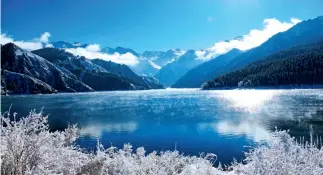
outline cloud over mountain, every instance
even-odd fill
[[[41,38],[36,38],[30,41],[26,41],[22,40],[18,41],[13,38],[9,36],[5,33],[1,33],[0,38],[0,44],[4,44],[2,45],[9,43],[13,43],[24,49],[29,50],[34,50],[43,48],[45,45],[45,47],[49,47],[52,46],[48,43],[49,41],[49,37],[51,36],[49,32],[45,32],[39,37]]]
[[[291,18],[289,22],[282,22],[278,20],[275,18],[271,18],[269,19],[265,19],[263,20],[264,28],[262,29],[253,29],[248,32],[250,33],[235,38],[231,40],[228,40],[217,42],[211,47],[205,50],[209,51],[207,52],[197,52],[196,55],[197,55],[199,59],[208,59],[213,58],[216,56],[226,53],[231,50],[231,49],[236,48],[243,51],[256,47],[260,45],[266,41],[271,37],[276,34],[280,32],[283,32],[287,30],[302,21],[296,18]]]
[[[52,35],[48,32],[44,32],[46,33],[43,33],[39,39],[40,42],[44,43],[48,43],[49,41],[49,37]]]
[[[91,44],[84,48],[80,47],[74,48],[67,48],[66,51],[79,56],[83,56],[89,59],[98,59],[96,58],[102,59],[107,61],[111,61],[117,63],[129,65],[134,65],[138,64],[138,57],[129,52],[122,54],[117,53],[117,52],[113,54],[109,54],[102,52],[101,51],[100,45],[96,44]]]
[[[256,47],[260,45],[266,41],[271,37],[279,32],[283,32],[302,21],[296,18],[291,18],[289,22],[284,22],[280,21],[275,18],[271,18],[269,19],[264,19],[263,21],[264,27],[261,29],[254,29],[250,30],[247,34],[237,37],[231,40],[220,41],[216,43],[212,46],[203,50],[197,50],[195,54],[199,60],[208,60],[213,58],[219,55],[224,54],[234,48],[244,51]],[[136,65],[140,62],[138,56],[133,54],[129,52],[123,53],[117,53],[119,52],[111,53],[103,52],[98,44],[90,44],[85,47],[79,46],[72,48],[66,48],[66,52],[67,51],[75,55],[83,56],[89,59],[95,59],[97,58],[118,63],[129,65]],[[0,44],[5,44],[10,42],[14,43],[20,47],[27,50],[33,50],[40,49],[44,47],[54,47],[49,41],[51,34],[48,32],[44,32],[40,37],[29,41],[24,41],[22,40],[18,41],[4,33],[0,35]]]
[[[96,44],[89,44],[88,46],[84,48],[80,47],[74,48],[68,48],[65,50],[75,55],[83,56],[89,59],[95,59],[97,58],[122,64],[130,65],[134,65],[138,64],[138,58],[134,55],[133,54],[128,52],[124,54],[115,53],[113,54],[109,54],[102,52],[101,53],[100,45]],[[31,40],[27,41],[21,40],[16,40],[12,37],[7,35],[6,33],[1,33],[0,38],[0,44],[2,44],[13,43],[22,48],[30,51],[40,49],[46,47],[53,47],[53,46],[49,41],[50,36],[51,38],[51,34],[48,32],[44,32],[39,38],[35,38]]]

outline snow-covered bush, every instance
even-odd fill
[[[78,168],[88,162],[89,156],[76,149],[72,144],[76,138],[76,132],[77,130],[75,126],[68,127],[65,131],[49,132],[47,116],[43,117],[41,113],[35,113],[33,110],[28,116],[17,121],[9,119],[9,112],[1,116],[1,174],[13,174],[17,175],[28,174],[57,174],[61,173],[66,174],[75,174],[77,169]],[[17,114],[13,114],[14,119]]]
[[[268,145],[255,148],[246,154],[245,164],[235,162],[224,171],[221,167],[217,168],[213,167],[213,163],[216,159],[215,154],[209,154],[198,156],[185,156],[176,151],[154,152],[147,154],[143,147],[133,150],[131,144],[125,144],[121,150],[114,147],[105,148],[98,142],[96,153],[86,153],[73,144],[77,135],[77,130],[76,126],[70,126],[64,131],[49,132],[47,116],[32,111],[28,116],[17,121],[9,119],[9,112],[1,116],[1,150],[0,154],[1,158],[1,174],[7,175],[8,174],[20,175],[27,174],[82,174],[95,175],[99,174],[122,175],[173,175],[177,174],[186,175],[211,175],[215,174],[222,175],[230,174],[253,175],[280,175],[291,174],[318,175],[323,174],[323,150],[318,148],[315,144],[302,141],[300,144],[285,131],[278,131],[273,133],[273,140]]]
[[[268,144],[268,146],[263,146],[252,149],[250,152],[246,153],[246,157],[245,161],[246,165],[236,164],[230,167],[236,172],[239,172],[240,174],[253,175],[259,174],[274,175],[323,175],[323,155],[322,142],[318,140],[314,141],[306,142],[303,138],[299,141],[289,135],[287,131],[277,131],[272,134],[272,139]],[[318,149],[319,146],[322,149]]]

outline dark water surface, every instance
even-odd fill
[[[198,155],[203,152],[211,152],[217,154],[217,159],[223,163],[230,163],[233,157],[240,161],[243,157],[243,151],[247,151],[247,146],[254,146],[270,140],[270,132],[274,130],[275,126],[279,129],[289,129],[292,136],[309,136],[310,132],[314,134],[323,136],[323,90],[242,90],[202,91],[195,89],[170,89],[166,90],[124,91],[67,94],[45,95],[1,96],[1,112],[7,111],[12,103],[11,112],[17,112],[21,116],[26,115],[32,109],[40,110],[44,106],[43,113],[50,114],[49,119],[50,127],[54,129],[62,129],[68,125],[77,123],[80,128],[80,137],[77,143],[85,148],[94,149],[98,138],[107,147],[111,145],[121,147],[125,143],[130,143],[135,147],[144,146],[148,153],[154,150],[172,150],[176,149],[185,154]]]

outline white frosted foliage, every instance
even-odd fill
[[[28,116],[15,121],[16,113],[11,117],[9,113],[1,114],[1,150],[0,154],[1,158],[1,174],[13,174],[17,175],[30,174],[82,174],[95,175],[99,174],[122,175],[173,175],[177,174],[186,175],[211,175],[215,174],[222,175],[230,174],[249,175],[258,175],[262,174],[269,175],[319,175],[323,174],[323,150],[318,148],[314,141],[308,143],[304,141],[298,142],[285,131],[277,131],[271,134],[271,140],[268,145],[255,148],[246,154],[245,164],[234,162],[223,170],[220,165],[217,169],[212,165],[216,159],[216,155],[212,154],[203,154],[199,156],[186,156],[176,151],[170,151],[146,153],[143,147],[137,148],[135,151],[130,144],[125,144],[123,148],[119,149],[115,147],[105,148],[98,142],[96,153],[87,153],[83,150],[79,149],[74,143],[77,138],[77,129],[75,125],[69,127],[63,131],[49,132],[48,117],[34,111],[32,111]],[[321,142],[315,141],[316,144]]]

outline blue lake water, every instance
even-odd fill
[[[125,143],[131,143],[134,148],[142,146],[149,152],[175,149],[187,155],[198,155],[203,152],[211,152],[216,154],[218,160],[226,164],[232,161],[234,156],[238,161],[244,157],[244,151],[248,151],[248,146],[253,146],[264,143],[270,139],[270,134],[275,128],[282,129],[289,129],[291,135],[298,137],[302,136],[309,137],[310,133],[323,136],[323,90],[241,90],[203,91],[196,89],[169,89],[165,90],[127,91],[102,92],[69,94],[39,95],[1,96],[1,112],[7,111],[12,104],[11,111],[16,112],[21,116],[26,115],[32,109],[41,110],[44,106],[43,113],[49,114],[49,124],[52,129],[63,129],[69,124],[78,124],[80,137],[77,142],[80,146],[91,150],[95,149],[97,138],[107,147],[111,145],[121,147]]]

